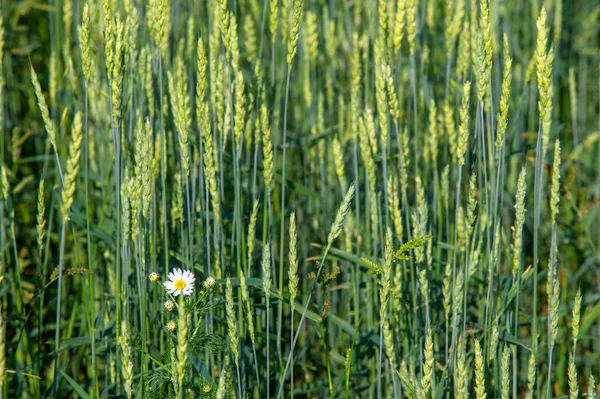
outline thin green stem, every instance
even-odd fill
[[[61,226],[59,249],[59,258],[57,284],[57,295],[56,316],[55,321],[56,325],[55,330],[55,364],[54,369],[53,392],[53,397],[57,399],[58,380],[58,376],[60,369],[59,357],[60,329],[61,310],[62,288],[62,281],[64,265],[65,230],[66,222],[63,218]]]

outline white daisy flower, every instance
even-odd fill
[[[158,280],[159,278],[159,274],[155,272],[151,272],[153,273],[150,273],[149,278],[152,282],[154,282]]]
[[[174,309],[175,305],[173,301],[169,300],[167,300],[164,304],[165,309],[168,311],[172,311]]]
[[[172,294],[173,296],[177,296],[181,294],[188,296],[193,292],[195,278],[191,271],[183,271],[180,269],[173,269],[175,270],[168,275],[170,281],[165,281],[163,284],[166,289],[168,294]]]
[[[204,282],[204,286],[205,288],[209,288],[213,287],[216,283],[215,279],[212,277],[208,277]]]
[[[167,323],[166,327],[168,331],[174,331],[176,329],[176,325],[177,326],[175,321],[172,320]]]

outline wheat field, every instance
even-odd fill
[[[591,0],[3,0],[0,11],[0,398],[378,398],[444,399],[595,398],[600,384],[600,241],[600,2]]]

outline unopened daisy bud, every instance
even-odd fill
[[[154,272],[152,272],[151,274],[150,272],[149,279],[153,282],[154,282],[158,281],[159,277],[160,277],[158,273]]]
[[[173,301],[169,300],[166,300],[164,304],[164,308],[168,311],[172,311],[174,309],[175,305]]]
[[[168,322],[166,326],[167,330],[171,332],[175,331],[175,330],[177,327],[177,323],[173,320],[172,320]]]
[[[214,278],[212,277],[207,277],[203,284],[205,288],[209,289],[215,286],[216,282]]]

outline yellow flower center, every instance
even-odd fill
[[[186,281],[180,279],[180,280],[175,281],[174,286],[177,290],[183,290],[186,286],[187,285]]]

